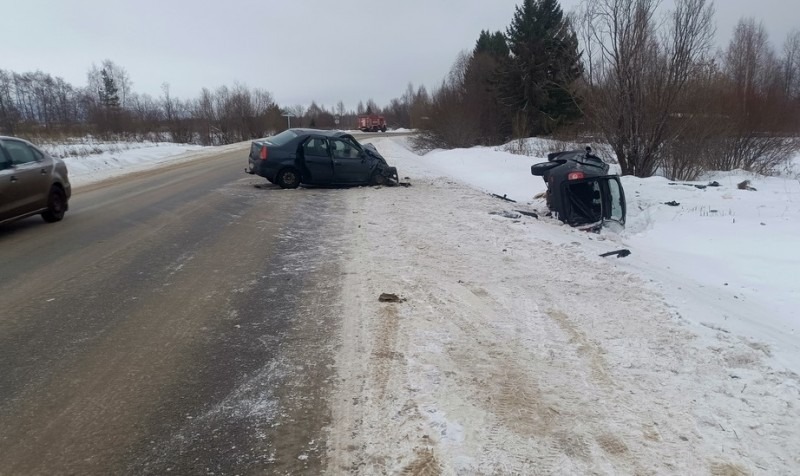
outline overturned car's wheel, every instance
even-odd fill
[[[293,189],[298,187],[300,183],[300,175],[295,169],[291,168],[285,168],[280,171],[276,176],[275,183],[282,188],[287,189]]]
[[[531,171],[532,175],[537,176],[542,176],[549,170],[564,164],[567,161],[563,160],[557,160],[546,162],[536,164],[531,166]]]
[[[49,223],[57,222],[63,219],[63,217],[67,209],[67,198],[65,192],[61,187],[55,185],[52,186],[48,197],[47,208],[41,215],[44,220]]]

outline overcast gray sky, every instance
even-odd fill
[[[159,96],[161,83],[170,82],[172,94],[184,98],[195,97],[203,86],[213,88],[236,81],[270,91],[281,105],[308,104],[313,100],[330,107],[342,99],[349,110],[361,99],[373,98],[380,106],[401,95],[409,82],[434,87],[443,79],[459,51],[472,48],[481,29],[504,30],[511,20],[517,0],[357,0],[231,0],[223,1],[187,0],[2,0],[0,35],[0,68],[19,72],[40,70],[63,78],[76,86],[85,86],[88,67],[107,58],[126,68],[132,80],[134,91]],[[751,16],[763,21],[774,43],[781,44],[789,31],[800,26],[800,0],[716,0],[717,42],[726,45],[734,26],[740,17]],[[569,12],[580,0],[561,0],[562,7]]]

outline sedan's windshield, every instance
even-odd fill
[[[289,129],[274,136],[269,137],[264,140],[270,143],[279,146],[284,146],[299,135]]]

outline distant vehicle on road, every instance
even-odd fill
[[[389,166],[386,161],[370,143],[364,146],[357,142],[353,136],[344,132],[312,129],[289,129],[274,136],[252,141],[246,172],[261,176],[283,188],[297,188],[301,183],[312,185],[392,185],[398,183],[397,168]]]
[[[587,147],[585,151],[580,150],[548,153],[548,161],[531,166],[531,173],[535,176],[541,176],[547,185],[546,199],[548,207],[558,219],[572,226],[593,226],[599,229],[604,223],[615,222],[624,227],[625,222],[626,206],[624,191],[618,175],[608,175],[609,165],[591,152],[591,148]]]
[[[358,116],[358,129],[364,132],[386,132],[386,124],[384,116],[372,114],[368,115],[362,115]]]
[[[56,222],[61,220],[68,209],[68,201],[71,195],[71,189],[66,165],[62,160],[52,157],[29,142],[18,138],[0,136],[0,224],[38,214],[47,222]]]

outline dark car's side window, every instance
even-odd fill
[[[0,141],[0,170],[10,169],[13,166],[10,158],[3,149],[2,145],[2,141]]]
[[[340,139],[331,139],[331,146],[333,153],[334,158],[341,159],[351,159],[358,158],[360,153],[358,149],[357,149],[350,143]]]
[[[328,157],[328,145],[326,140],[321,138],[310,138],[303,146],[304,155],[307,156]]]
[[[13,165],[20,165],[38,161],[37,160],[32,149],[22,142],[11,140],[3,141],[3,146],[10,157]]]

